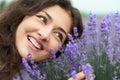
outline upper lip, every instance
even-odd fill
[[[27,37],[31,37],[35,39],[40,46],[41,44],[41,50],[43,50],[44,49],[43,44],[40,39],[36,37],[31,35],[27,35]]]

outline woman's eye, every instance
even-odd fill
[[[40,20],[46,24],[47,22],[47,18],[45,16],[37,15],[37,18],[38,16]]]
[[[55,32],[55,34],[60,40],[62,43],[63,37],[62,33],[58,32]]]

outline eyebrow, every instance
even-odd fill
[[[67,36],[67,34],[65,30],[61,27],[60,26],[55,29],[57,29],[61,31]],[[45,11],[41,11],[46,14],[50,21],[52,21],[52,17]]]
[[[46,14],[48,18],[52,21],[52,17],[45,11],[41,11]]]

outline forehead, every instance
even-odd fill
[[[55,6],[48,7],[43,9],[43,10],[37,13],[39,14],[43,11],[47,12],[47,14],[51,16],[52,20],[53,23],[57,26],[59,26],[63,28],[66,32],[67,33],[69,33],[72,25],[72,20],[70,12],[65,10],[65,9],[62,8],[58,5],[53,5]]]

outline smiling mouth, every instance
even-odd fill
[[[34,37],[28,35],[27,38],[30,43],[38,50],[43,50],[43,45],[39,43],[41,42],[37,41]]]

